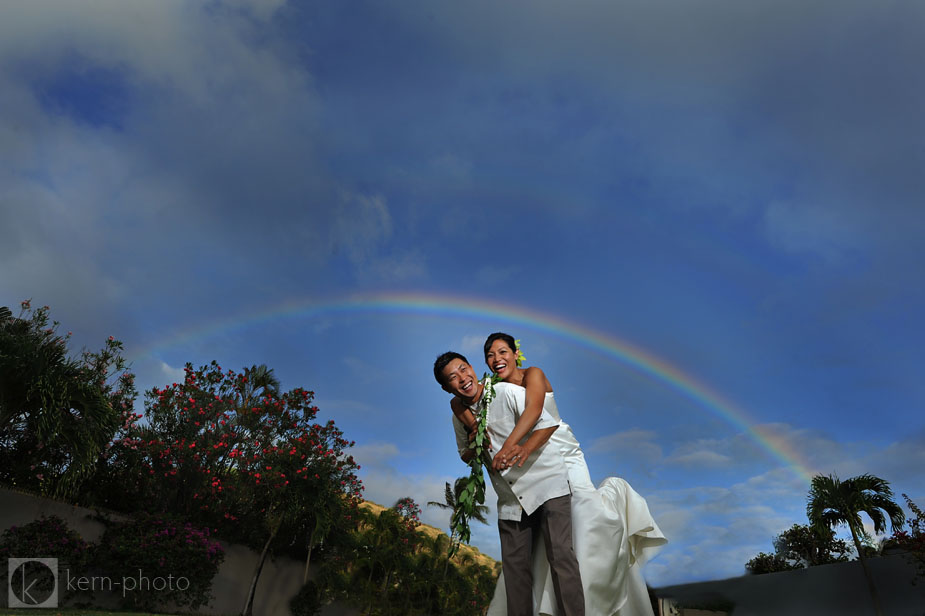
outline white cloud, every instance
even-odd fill
[[[772,244],[788,252],[797,253],[815,253],[830,261],[838,260],[847,252],[858,247],[864,239],[863,228],[859,227],[860,221],[856,219],[857,213],[850,208],[841,207],[837,204],[825,205],[777,201],[769,204],[764,212],[764,220],[768,236]]]
[[[470,362],[473,362],[473,366],[480,365],[481,363],[483,348],[487,334],[475,334],[473,335],[467,335],[463,337],[459,344],[460,352],[468,358]]]
[[[699,450],[666,458],[665,462],[671,464],[677,464],[687,466],[722,467],[727,466],[732,462],[732,458],[714,451],[706,450]]]
[[[663,455],[661,446],[657,444],[657,433],[649,430],[634,429],[615,433],[594,439],[588,448],[590,453],[616,453],[620,459],[635,459],[638,463],[653,464],[660,461]]]
[[[364,485],[364,498],[387,507],[392,506],[399,498],[410,496],[422,509],[421,521],[447,532],[450,513],[440,508],[426,506],[429,501],[444,502],[446,483],[454,484],[455,478],[430,474],[407,475],[396,470],[395,463],[403,454],[394,443],[373,443],[352,448],[351,454],[362,468],[359,475]],[[488,516],[489,525],[476,524],[472,526],[472,544],[478,546],[483,552],[500,559],[495,513],[496,496],[490,486],[486,491],[486,503],[490,509]]]
[[[185,372],[184,368],[177,368],[170,365],[163,361],[159,361],[160,374],[166,382],[182,382],[185,378]]]
[[[354,265],[364,265],[378,252],[378,248],[392,233],[392,219],[384,197],[380,195],[368,195],[343,193],[334,208],[333,234],[330,239],[333,251],[344,252]]]

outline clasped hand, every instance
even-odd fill
[[[492,458],[492,469],[498,471],[508,469],[515,465],[522,466],[528,455],[524,447],[518,444],[509,444],[505,443],[501,450]],[[484,446],[486,450],[492,451],[492,445],[489,437],[486,433]],[[470,430],[468,437],[470,444],[474,439],[476,435],[476,430]]]

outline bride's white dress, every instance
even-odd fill
[[[562,421],[546,445],[559,447],[566,461],[572,494],[573,543],[580,569],[585,599],[586,616],[652,616],[653,612],[641,571],[643,564],[667,541],[650,514],[646,502],[624,479],[608,476],[596,489],[591,481],[587,465],[578,441],[568,425]],[[535,614],[556,616],[556,603],[552,579],[542,538],[534,543],[533,575]],[[499,580],[488,614],[492,616],[506,616],[507,610],[503,574]],[[543,408],[561,422],[553,393],[546,394]]]

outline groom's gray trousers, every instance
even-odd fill
[[[503,572],[505,582],[508,616],[533,616],[533,543],[536,532],[542,533],[555,591],[559,616],[584,616],[585,610],[580,571],[573,547],[570,495],[564,495],[547,501],[529,516],[522,513],[521,521],[499,520]]]

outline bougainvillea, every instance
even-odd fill
[[[120,580],[119,588],[125,605],[132,608],[149,610],[159,606],[188,607],[194,610],[210,600],[211,583],[224,557],[223,547],[210,535],[209,529],[198,527],[169,516],[141,514],[128,521],[110,524],[97,547],[95,562],[108,578]]]
[[[261,551],[262,559],[275,547],[298,545],[310,547],[321,533],[355,503],[363,488],[355,473],[360,468],[346,450],[353,445],[332,422],[316,423],[318,408],[313,405],[313,392],[298,387],[282,393],[270,369],[258,365],[238,373],[213,363],[197,370],[187,363],[183,382],[150,390],[146,395],[145,422],[132,425],[108,452],[110,487],[105,505],[128,511],[134,506],[156,507],[218,530],[223,537],[244,542]]]

